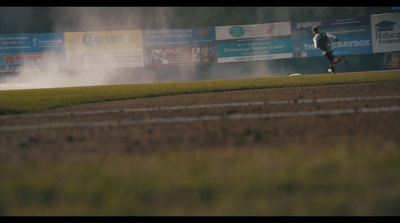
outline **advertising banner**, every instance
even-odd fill
[[[372,37],[373,53],[383,52],[398,51],[400,50],[400,13],[389,13],[386,14],[371,15],[371,29]]]
[[[71,69],[104,68],[117,67],[143,67],[143,48],[142,33],[139,29],[132,31],[113,31],[91,32],[67,32],[64,34],[65,38],[66,59],[67,67]]]
[[[178,64],[185,64],[216,63],[216,50],[215,29],[210,27],[206,28],[182,29],[160,30],[143,30],[144,47],[145,65],[150,66],[155,65]]]
[[[293,52],[295,58],[306,57],[312,57],[323,56],[320,50],[314,48],[313,40],[314,35],[310,29],[314,26],[318,26],[320,32],[327,32],[337,37],[339,40],[336,42],[330,38],[335,55],[344,55],[367,54],[372,52],[371,32],[370,25],[370,17],[368,16],[359,17],[346,19],[336,19],[316,21],[296,22],[292,23],[291,27],[293,43]]]
[[[60,67],[64,66],[65,57],[64,38],[63,33],[40,33],[36,34],[0,34],[0,72],[14,72],[23,69],[45,69],[51,66],[56,67]]]
[[[292,46],[290,37],[291,33],[290,28],[290,22],[280,22],[278,23],[272,23],[248,25],[222,26],[216,27],[217,50],[218,56],[218,63],[233,62],[277,59],[288,58],[292,58]]]
[[[275,37],[284,36],[290,36],[291,34],[290,26],[290,22],[278,22],[276,23],[257,24],[249,25],[244,25],[224,26],[220,26],[216,27],[216,36],[217,40],[241,39],[252,38],[267,38],[271,39]]]

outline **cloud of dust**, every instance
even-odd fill
[[[134,68],[130,70],[126,68],[112,68],[76,70],[72,68],[62,69],[58,69],[58,64],[53,61],[51,57],[46,57],[45,61],[40,62],[46,65],[44,70],[41,65],[34,65],[24,66],[19,72],[5,75],[0,74],[0,90],[19,89],[46,88],[83,86],[100,85],[117,84],[136,83],[143,83],[157,81],[152,78],[155,74],[151,72],[147,75],[137,75],[131,72],[144,71],[139,68]],[[138,30],[146,26],[142,10],[133,7],[129,8],[123,7],[62,7],[49,10],[49,16],[53,22],[52,33],[63,32],[79,32],[102,31]],[[29,17],[35,9],[33,8],[22,8],[24,15]],[[154,18],[161,21],[162,14],[158,13]]]
[[[111,68],[76,70],[59,70],[56,65],[52,65],[52,61],[47,61],[50,67],[44,70],[34,67],[30,67],[15,74],[0,77],[0,90],[15,89],[67,87],[118,84],[147,83],[188,81],[201,80],[241,78],[271,76],[277,74],[271,68],[273,63],[269,62],[241,62],[225,64],[183,65],[178,66],[176,65],[155,67],[129,68]],[[101,31],[137,30],[156,29],[172,29],[177,27],[169,27],[169,18],[177,17],[173,7],[66,7],[55,7],[50,10],[48,15],[52,22],[52,32],[78,32]],[[285,20],[288,16],[289,10],[282,8],[275,13]],[[265,9],[260,8],[257,12],[255,16],[257,23],[265,14]],[[290,74],[289,70],[286,74]]]

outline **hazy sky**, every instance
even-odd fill
[[[309,19],[340,18],[341,17],[357,16],[374,13],[391,12],[391,7],[276,7],[0,7],[0,34],[15,33],[42,33],[57,32],[123,30],[156,29],[169,29],[205,27],[227,25],[253,24],[275,22],[284,22],[294,20],[303,21]]]

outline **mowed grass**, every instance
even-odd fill
[[[46,89],[18,90],[14,90],[0,91],[0,114],[10,114],[44,110],[46,109],[84,103],[149,97],[182,94],[212,92],[236,90],[288,87],[327,85],[351,83],[361,83],[385,81],[400,80],[400,71],[398,72],[380,72],[327,75],[310,75],[296,76],[252,78],[242,79],[202,81],[167,83],[137,84],[102,86],[78,87]]]
[[[344,146],[327,146],[323,148],[313,148],[311,144],[309,148],[275,148],[265,147],[244,149],[188,150],[180,150],[165,152],[160,151],[148,154],[66,155],[56,158],[45,155],[27,159],[2,160],[0,171],[0,215],[60,215],[64,216],[77,215],[195,216],[277,215],[282,216],[341,216],[400,215],[400,189],[399,169],[400,157],[397,145],[386,145],[382,148],[376,148],[366,145],[358,147]]]
[[[56,148],[50,154],[23,148],[9,156],[6,146],[0,141],[0,153],[7,155],[0,158],[0,215],[6,216],[41,215],[102,215],[177,216],[274,215],[301,216],[306,215],[351,216],[368,215],[400,215],[400,156],[398,139],[388,142],[377,142],[373,145],[358,141],[349,143],[340,141],[334,144],[318,146],[312,145],[273,147],[267,144],[249,148],[244,145],[237,148],[206,148],[202,149],[178,148],[166,151],[161,148],[152,152],[125,152],[92,153],[87,151],[58,154]],[[358,83],[399,80],[399,73],[379,73],[364,74],[316,75],[293,77],[276,77],[215,81],[87,87],[12,91],[0,91],[2,113],[7,114],[36,111],[73,104],[101,101],[189,93],[276,87],[305,86],[328,84]]]

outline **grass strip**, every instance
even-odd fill
[[[200,93],[224,91],[271,88],[292,87],[344,84],[364,83],[400,80],[400,71],[398,72],[382,72],[352,73],[332,75],[308,75],[288,77],[271,77],[219,80],[161,83],[137,84],[97,86],[61,88],[18,90],[14,90],[0,91],[0,114],[12,114],[29,112],[84,103],[129,99],[195,93]]]

